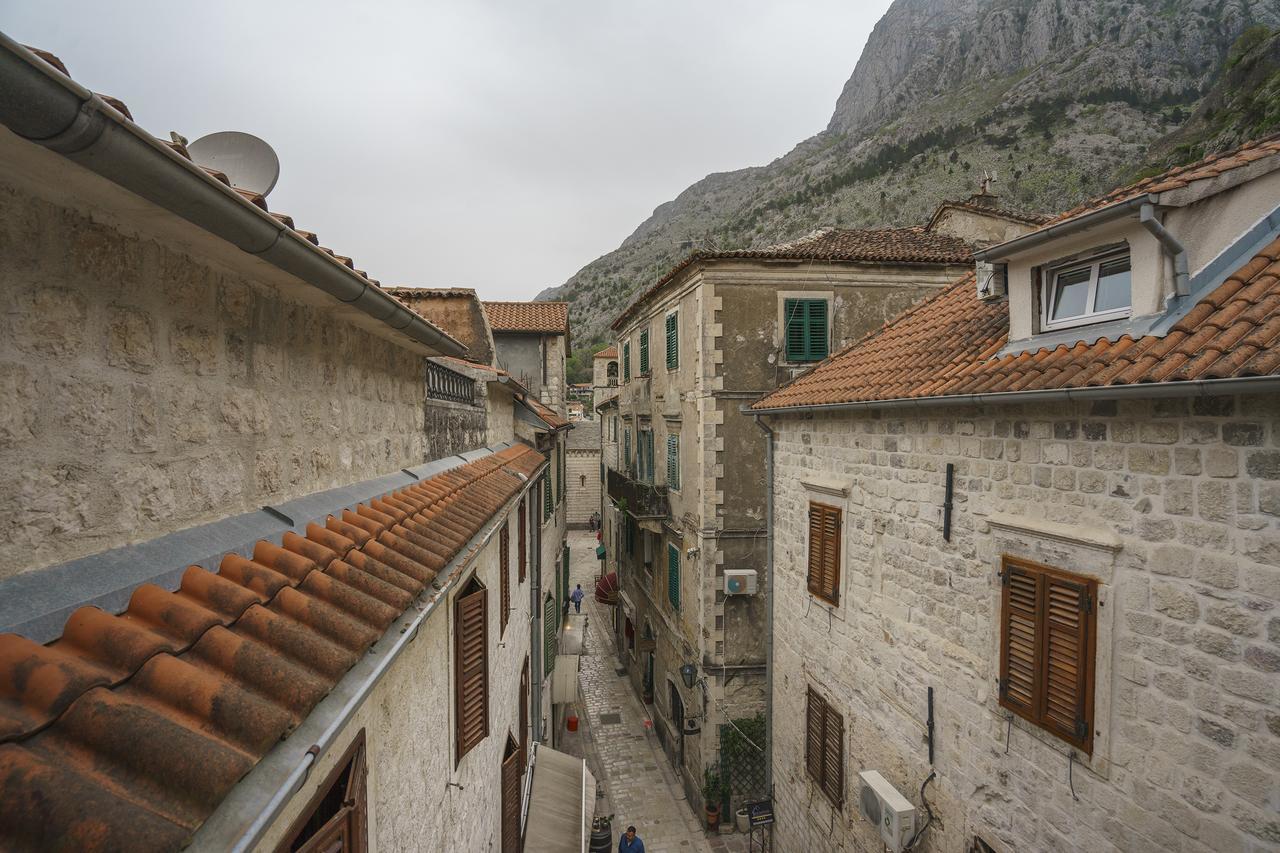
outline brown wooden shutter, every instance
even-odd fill
[[[843,717],[827,704],[824,723],[823,764],[823,773],[822,788],[833,804],[838,808],[843,804]]]
[[[808,590],[813,594],[833,604],[838,604],[840,583],[840,545],[842,529],[842,511],[838,508],[810,501],[809,513]]]
[[[1092,746],[1093,686],[1096,621],[1093,608],[1096,597],[1096,580],[1033,563],[1005,557],[1002,568],[1001,645],[999,692],[1001,705],[1090,754]]]
[[[519,583],[523,584],[526,579],[527,553],[526,503],[526,499],[522,499],[519,505],[518,524],[518,577]]]
[[[521,772],[522,776],[528,764],[528,749],[530,725],[529,712],[530,672],[530,664],[528,654],[524,660],[519,689],[519,704],[518,713],[520,729]]]
[[[481,742],[488,734],[488,697],[487,624],[487,590],[474,579],[466,592],[456,597],[454,608],[455,650],[455,688],[456,764],[472,748]]]
[[[806,766],[808,774],[816,781],[821,783],[823,772],[823,753],[824,747],[823,728],[826,706],[825,700],[812,689],[808,687],[806,707]]]
[[[519,853],[520,844],[521,769],[520,748],[509,738],[501,768],[501,853]]]
[[[510,591],[509,564],[510,545],[509,540],[509,524],[504,520],[499,536],[499,551],[500,563],[499,567],[500,581],[500,637],[504,634],[509,618],[511,599]]]
[[[367,849],[367,773],[365,757],[365,737],[362,729],[353,742],[276,849],[277,853],[362,853]]]

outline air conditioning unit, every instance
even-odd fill
[[[915,807],[877,771],[864,771],[859,773],[860,783],[860,807],[863,817],[879,828],[881,837],[889,853],[900,853],[915,831]]]
[[[975,267],[977,295],[980,300],[990,300],[1002,297],[1007,294],[1007,264],[995,264],[983,261],[977,261]]]
[[[726,569],[723,576],[724,584],[724,594],[732,595],[755,594],[757,581],[757,572],[753,569]]]

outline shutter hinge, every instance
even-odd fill
[[[1092,613],[1093,602],[1092,601],[1092,597],[1087,591],[1081,596],[1080,607],[1080,611],[1087,614]]]
[[[1009,583],[1009,572],[1005,569],[1000,569],[997,573],[999,579],[1002,586],[1007,586]]]
[[[1088,726],[1085,720],[1081,718],[1077,718],[1075,721],[1075,725],[1074,734],[1077,739],[1084,740],[1088,733]]]

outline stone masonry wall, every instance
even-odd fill
[[[568,473],[566,488],[568,511],[567,523],[571,526],[586,526],[592,514],[601,510],[601,489],[600,472],[601,454],[600,450],[577,450],[569,449],[567,453],[566,464]],[[582,423],[576,428],[589,430],[597,428],[595,423]]]
[[[930,770],[925,736],[927,686],[935,689],[937,777],[927,793],[938,818],[919,850],[964,851],[975,833],[999,851],[1181,852],[1272,851],[1280,844],[1280,433],[1280,399],[1252,396],[850,413],[776,418],[774,751],[778,851],[880,851],[879,834],[858,816],[858,771],[876,769],[919,808],[921,785]],[[1070,757],[1072,747],[997,706],[999,568],[1006,553],[1099,578],[1093,755]],[[805,689],[811,684],[845,715],[844,803],[835,810],[807,776],[804,760]],[[805,585],[809,498],[845,507],[841,603],[832,608],[809,596]],[[942,539],[941,511],[947,462],[955,463],[955,506],[950,543]]]
[[[125,235],[81,213],[0,185],[0,393],[0,476],[8,485],[0,494],[0,577],[38,568],[425,461],[423,359],[334,317],[325,309],[288,300],[278,290],[143,238]]]

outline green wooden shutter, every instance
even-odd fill
[[[641,331],[639,341],[639,370],[641,375],[646,375],[650,372],[649,357],[649,333],[647,329]]]
[[[544,517],[544,521],[550,518],[553,504],[552,487],[550,474],[549,472],[543,476]]]
[[[668,544],[668,596],[673,608],[679,611],[680,607],[680,550],[673,545]]]
[[[796,362],[818,361],[826,357],[829,351],[827,301],[821,300],[786,299],[784,303],[784,342],[787,361]]]
[[[629,427],[624,430],[623,457],[622,463],[624,469],[629,468],[631,457],[631,431]]]
[[[548,593],[544,603],[544,677],[551,674],[555,663],[557,628],[557,612],[554,598]]]
[[[679,439],[677,435],[672,434],[667,436],[667,484],[670,489],[679,490],[680,486]]]
[[[631,375],[630,342],[628,341],[623,344],[623,361],[624,381],[630,381]]]
[[[665,317],[666,343],[666,366],[669,370],[677,368],[679,363],[678,352],[678,328],[677,313],[673,312]]]

